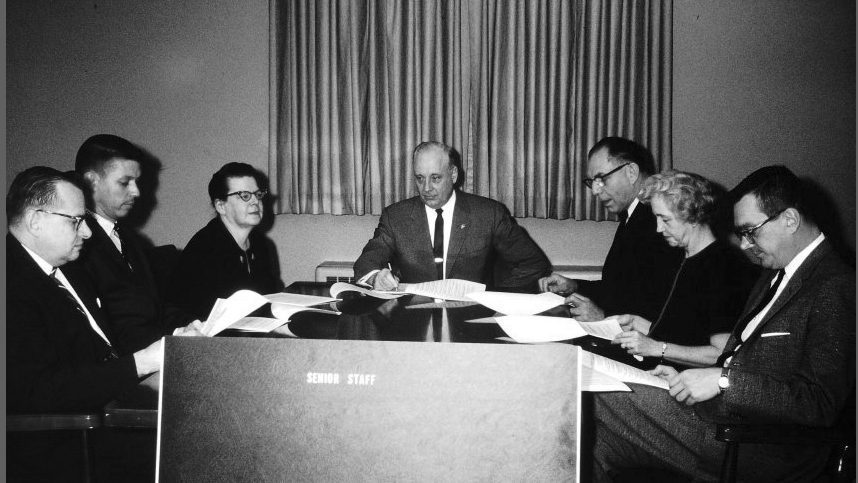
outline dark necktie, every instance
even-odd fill
[[[437,275],[437,279],[440,280],[444,279],[444,226],[442,214],[443,210],[441,209],[436,209],[437,216],[436,216],[434,233],[433,250],[434,261],[436,266]]]
[[[122,233],[123,231],[117,221],[114,225],[114,229],[113,230],[120,241],[120,249],[119,247],[120,254],[132,272],[135,271],[129,259],[126,254],[127,250],[126,240]]]
[[[747,315],[738,322],[733,331],[738,342],[732,350],[722,353],[717,362],[718,366],[723,366],[724,362],[736,352],[743,341],[742,334],[748,325],[771,301],[775,295],[782,280],[785,273],[783,269],[777,271],[772,283],[759,302]]]
[[[50,274],[50,278],[62,291],[67,300],[75,307],[77,311],[85,320],[88,326],[90,323],[89,318],[75,297],[56,275],[58,269],[55,267]],[[106,345],[106,350],[102,360],[103,361],[114,359],[118,359],[118,355],[111,345],[100,336],[97,332],[95,335],[100,342]],[[92,329],[94,333],[96,331]]]

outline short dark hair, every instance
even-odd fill
[[[753,172],[741,181],[730,193],[730,198],[734,204],[747,194],[755,195],[760,211],[768,217],[773,216],[788,208],[794,208],[805,218],[814,221],[815,217],[811,209],[804,183],[792,172],[784,166],[780,165],[762,167]]]
[[[442,142],[436,141],[423,141],[412,151],[412,162],[422,153],[431,149],[437,149],[442,151],[447,157],[450,165],[456,167],[458,174],[457,179],[453,187],[459,189],[464,183],[464,170],[460,153],[454,148]]]
[[[641,172],[647,175],[651,175],[656,172],[654,158],[647,148],[636,142],[625,138],[617,137],[605,137],[595,144],[588,153],[589,158],[602,149],[607,149],[607,153],[609,157],[618,159],[627,162],[632,162],[636,164]]]
[[[57,200],[57,185],[61,182],[67,182],[84,192],[84,188],[75,173],[61,172],[53,168],[41,166],[35,166],[20,172],[13,180],[7,194],[6,201],[7,226],[13,226],[19,223],[26,210],[30,208],[41,208],[53,205]]]
[[[139,163],[144,156],[140,148],[124,138],[109,134],[98,134],[87,138],[78,150],[75,160],[75,171],[82,175],[93,170],[103,174],[105,165],[112,160],[117,158],[133,160]]]
[[[263,178],[257,169],[247,163],[230,162],[221,167],[212,177],[208,185],[208,192],[212,205],[217,200],[224,200],[229,192],[228,179],[232,178],[251,177],[255,180],[260,190],[268,188],[263,185]]]

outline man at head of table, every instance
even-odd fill
[[[460,279],[483,283],[495,290],[506,291],[536,292],[538,279],[550,273],[550,264],[542,251],[516,222],[503,204],[487,198],[466,193],[456,188],[461,175],[456,159],[458,155],[454,149],[444,143],[431,141],[419,144],[413,151],[412,160],[413,173],[418,195],[391,205],[384,209],[373,237],[366,245],[354,266],[357,281],[379,290],[392,290],[401,282],[411,283],[447,279]],[[496,263],[504,268],[497,271]]]

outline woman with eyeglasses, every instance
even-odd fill
[[[728,241],[716,238],[712,226],[716,205],[715,187],[707,180],[699,175],[675,171],[668,171],[650,177],[642,189],[639,198],[650,205],[657,219],[657,229],[664,237],[667,243],[684,249],[685,256],[675,278],[667,299],[656,320],[647,320],[635,314],[620,315],[620,324],[624,331],[612,341],[633,355],[648,357],[650,362],[671,365],[678,369],[709,366],[715,363],[721,353],[745,303],[752,286],[758,276],[758,270],[739,249]]]
[[[230,162],[214,174],[208,186],[208,193],[217,215],[191,238],[182,253],[174,276],[170,294],[174,302],[202,320],[206,320],[213,305],[217,298],[227,298],[239,289],[249,289],[261,294],[275,293],[283,289],[273,243],[255,229],[263,220],[264,210],[263,202],[268,192],[263,186],[263,177],[256,169],[245,163]]]

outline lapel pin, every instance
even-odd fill
[[[461,224],[459,227],[459,229],[463,229],[468,225],[464,224]]]

